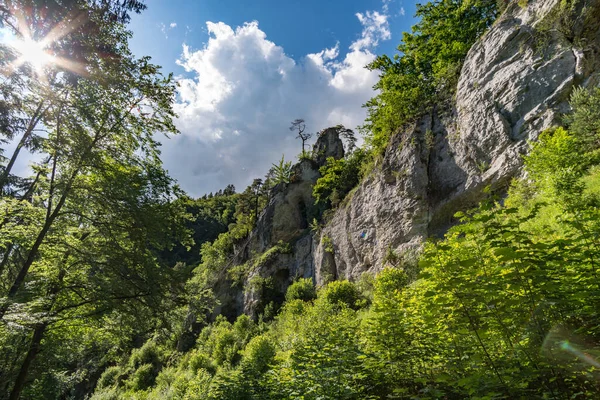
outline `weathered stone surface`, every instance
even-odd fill
[[[598,81],[598,50],[600,42],[598,24],[598,0],[589,0],[572,13],[572,32],[552,24],[561,0],[536,0],[522,7],[513,1],[507,11],[470,50],[462,69],[454,105],[441,111],[433,110],[412,126],[406,127],[394,137],[382,161],[371,175],[360,184],[346,205],[338,210],[317,239],[314,253],[315,277],[320,284],[329,279],[357,279],[363,271],[375,272],[382,268],[388,248],[399,254],[419,246],[426,237],[442,233],[454,222],[452,216],[456,211],[474,206],[482,197],[483,189],[487,186],[500,191],[522,170],[522,155],[529,150],[528,141],[536,139],[543,130],[561,124],[560,115],[568,110],[568,99],[575,85],[595,85]],[[333,254],[325,249],[327,241],[333,242]]]
[[[248,283],[256,278],[272,278],[276,290],[281,296],[295,277],[313,277],[318,285],[333,279],[357,279],[364,271],[375,272],[383,268],[390,251],[400,255],[419,248],[426,237],[443,234],[456,221],[452,218],[456,211],[470,208],[483,198],[485,186],[503,192],[512,178],[521,175],[522,157],[529,149],[528,142],[536,139],[543,130],[561,124],[561,114],[568,110],[568,99],[575,86],[596,86],[599,80],[600,18],[600,0],[585,0],[568,12],[569,30],[555,21],[560,0],[530,0],[524,8],[512,1],[506,12],[470,50],[463,66],[454,102],[427,111],[418,121],[400,130],[392,139],[383,158],[378,162],[373,171],[349,196],[318,235],[313,237],[308,228],[313,201],[312,188],[319,176],[319,167],[325,164],[327,157],[343,158],[344,150],[336,128],[326,129],[320,133],[313,150],[313,160],[305,160],[294,166],[292,182],[274,188],[269,204],[260,216],[256,228],[245,242],[239,245],[234,264],[243,264],[281,242],[290,243],[291,252],[277,254],[251,271],[244,284],[248,290],[228,293],[229,308],[255,316],[261,302],[260,293],[248,288]],[[224,294],[228,290],[226,282],[221,284]]]
[[[301,161],[293,166],[291,183],[281,184],[274,188],[270,201],[259,217],[256,227],[245,242],[239,246],[236,259],[231,265],[240,265],[263,253],[279,243],[289,243],[292,251],[288,254],[278,254],[268,262],[252,270],[247,278],[244,286],[257,277],[272,278],[277,292],[283,294],[289,285],[298,277],[314,277],[313,258],[313,240],[308,228],[311,209],[314,205],[312,194],[312,188],[320,176],[318,167],[323,166],[327,157],[340,158],[344,156],[343,144],[336,129],[330,128],[321,132],[313,148],[313,159]],[[235,298],[235,308],[250,315],[255,315],[257,307],[261,300],[259,294],[251,288]]]
[[[428,190],[428,167],[429,151],[424,139],[432,129],[433,116],[425,116],[406,135],[395,135],[382,162],[376,167],[376,171],[363,181],[352,195],[352,199],[336,212],[323,231],[315,252],[316,279],[319,284],[329,279],[349,279],[359,277],[362,272],[379,270],[389,246],[398,252],[414,246],[422,240],[427,232],[428,216],[427,194]],[[333,254],[325,248],[333,246]]]
[[[313,158],[319,166],[325,165],[327,157],[333,157],[336,159],[344,158],[344,150],[343,143],[339,136],[337,128],[333,127],[319,132],[317,140],[313,148]]]

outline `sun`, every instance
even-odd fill
[[[13,46],[20,55],[18,62],[19,64],[23,63],[27,63],[34,69],[39,72],[47,65],[54,62],[54,56],[50,54],[47,48],[48,45],[43,41],[36,41],[29,39],[22,39],[13,44]]]

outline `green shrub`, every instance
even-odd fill
[[[234,323],[232,328],[235,336],[239,343],[241,347],[245,346],[256,333],[257,329],[256,323],[246,314],[241,314]]]
[[[253,338],[248,344],[243,352],[241,364],[243,370],[251,374],[261,374],[267,371],[267,370],[274,360],[276,352],[275,344],[273,343],[272,339],[264,335],[261,335]]]
[[[357,287],[354,283],[345,280],[343,281],[334,281],[328,284],[322,291],[320,295],[322,297],[328,302],[334,305],[343,304],[353,309],[358,309],[360,306],[361,295]]]
[[[401,269],[393,268],[384,268],[378,275],[375,284],[375,293],[378,295],[383,295],[387,293],[399,292],[400,291],[407,286],[408,282],[407,276],[405,272]]]
[[[188,366],[194,373],[201,369],[206,369],[204,370],[215,372],[215,368],[211,359],[205,352],[198,350],[194,350],[189,357]]]
[[[365,125],[361,129],[367,136],[367,141],[379,154],[385,149],[392,134],[397,128],[423,114],[425,108],[435,103],[441,104],[450,98],[455,90],[462,63],[472,45],[488,28],[497,17],[497,0],[438,0],[417,5],[416,17],[420,20],[413,28],[411,33],[404,33],[402,42],[398,47],[398,54],[391,58],[387,55],[379,56],[368,66],[369,70],[380,70],[380,79],[375,86],[379,94],[367,102],[368,114]]]
[[[300,278],[289,286],[286,293],[286,301],[292,301],[297,299],[305,301],[310,301],[316,298],[316,290],[311,278]]]
[[[211,382],[207,399],[213,400],[250,400],[251,398],[248,392],[248,388],[247,383],[242,373],[239,369],[225,368],[221,368],[213,378]]]
[[[138,349],[134,349],[131,354],[129,361],[130,368],[134,369],[138,369],[142,365],[147,364],[151,364],[157,366],[161,364],[164,355],[158,345],[154,340],[148,340],[142,347]]]
[[[370,304],[372,300],[375,287],[376,278],[374,274],[369,272],[364,272],[356,283],[357,288],[359,291],[361,298],[364,299],[365,305]]]
[[[110,388],[112,389],[107,389],[97,390],[90,398],[90,400],[119,400],[121,397],[121,392],[116,388]]]
[[[120,377],[123,373],[122,367],[117,366],[111,366],[106,369],[102,374],[98,381],[97,386],[99,389],[111,387],[115,386],[118,382]]]
[[[145,390],[153,385],[155,381],[157,374],[155,368],[152,364],[143,364],[135,371],[129,380],[130,388],[136,391]]]
[[[287,254],[291,252],[291,245],[280,240],[278,243],[261,254],[255,260],[253,265],[253,269],[263,267],[274,261],[279,254]]]
[[[362,177],[361,171],[364,164],[368,161],[369,153],[362,149],[358,149],[346,157],[337,160],[332,157],[328,157],[326,165],[320,168],[321,177],[317,181],[313,188],[313,195],[317,204],[336,207],[359,182]]]

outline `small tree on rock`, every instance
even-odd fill
[[[301,159],[306,155],[305,146],[306,142],[312,137],[312,133],[304,133],[306,127],[304,119],[297,119],[291,122],[290,131],[298,131],[297,138],[302,140],[302,148]]]

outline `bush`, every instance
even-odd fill
[[[274,360],[276,352],[275,346],[271,339],[266,336],[262,335],[253,338],[246,347],[243,353],[241,365],[244,372],[254,374],[261,374],[267,371],[270,365]]]
[[[133,350],[129,360],[129,364],[130,368],[134,369],[138,369],[141,365],[148,364],[152,364],[156,366],[160,365],[162,361],[163,355],[161,350],[155,341],[149,339],[142,347],[138,349]]]
[[[136,391],[140,390],[144,390],[154,385],[156,375],[155,367],[151,364],[143,364],[138,368],[130,379],[130,388]]]
[[[120,377],[123,372],[122,368],[118,366],[111,366],[106,369],[102,374],[98,381],[97,386],[99,389],[111,387],[117,384]]]
[[[377,57],[367,68],[380,71],[380,79],[374,88],[378,90],[378,95],[367,102],[368,114],[365,125],[361,128],[364,133],[368,133],[367,141],[378,153],[382,153],[395,129],[423,114],[425,108],[435,103],[441,104],[453,95],[464,58],[474,42],[486,31],[496,18],[498,10],[496,0],[437,0],[417,5],[417,16],[420,20],[413,28],[411,33],[404,33],[402,42],[398,47],[399,54],[391,58],[386,55]]]
[[[95,392],[90,398],[90,400],[119,400],[121,394],[119,390],[115,388],[113,388],[109,390],[100,390]]]
[[[407,276],[405,272],[401,269],[393,268],[386,268],[381,271],[377,277],[375,284],[375,293],[378,295],[384,295],[387,293],[392,293],[400,291],[407,286],[408,282]]]
[[[287,290],[285,298],[287,302],[294,300],[310,301],[316,298],[316,290],[311,278],[301,278],[290,285]]]
[[[195,373],[201,369],[205,369],[209,371],[215,372],[215,368],[210,357],[204,352],[199,350],[195,350],[190,356],[189,361],[189,368]]]
[[[321,178],[318,179],[313,189],[313,195],[317,204],[336,207],[359,182],[362,176],[361,172],[363,164],[367,163],[368,157],[368,153],[362,149],[358,149],[347,157],[337,160],[332,157],[328,157],[326,165],[320,168]]]
[[[332,305],[343,304],[353,309],[358,309],[360,306],[361,295],[358,289],[354,283],[345,280],[343,281],[334,281],[330,283],[324,288],[321,296]]]

